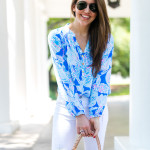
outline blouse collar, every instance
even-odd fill
[[[75,33],[68,28],[70,27],[68,27],[70,23],[68,23],[64,26],[66,27],[68,32],[66,33],[68,33],[73,36],[73,37],[76,42],[75,41],[76,46],[80,47],[79,48],[79,52],[81,55],[87,53],[89,53],[89,38],[88,41],[84,50],[84,52],[82,52],[82,50],[79,45],[76,38]]]

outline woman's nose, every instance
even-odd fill
[[[89,5],[83,10],[87,13],[90,12]]]

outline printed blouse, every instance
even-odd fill
[[[102,57],[101,68],[96,77],[92,76],[92,66],[88,66],[92,64],[92,57],[90,56],[89,39],[86,46],[83,52],[78,43],[74,32],[69,29],[69,23],[65,24],[67,25],[51,30],[48,36],[48,42],[50,50],[52,61],[57,82],[58,87],[57,90],[64,96],[65,106],[71,115],[75,117],[81,114],[85,114],[85,112],[81,99],[83,95],[89,98],[89,118],[96,117],[100,117],[103,113],[105,106],[107,102],[107,96],[111,93],[110,82],[112,63],[112,58],[114,47],[114,40],[112,34],[110,34],[110,40],[108,40],[106,49],[104,52]]]

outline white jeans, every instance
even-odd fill
[[[76,124],[76,118],[75,118],[72,116],[70,114],[63,103],[60,101],[62,100],[60,96],[58,96],[57,100],[54,114],[53,118],[52,137],[52,150],[72,150],[72,149],[77,137]],[[101,146],[101,150],[103,150],[104,145],[105,135],[106,130],[108,121],[108,107],[106,103],[106,106],[103,112],[103,114],[100,118],[100,130],[98,135],[100,140]],[[82,137],[84,142],[84,149],[87,150],[96,150],[98,149],[97,146],[96,138],[90,137]],[[85,115],[89,118],[88,99],[87,97],[83,96],[82,95],[82,100],[85,110]]]

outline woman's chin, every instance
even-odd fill
[[[90,22],[82,20],[80,20],[80,23],[82,26],[86,26],[90,25]]]

